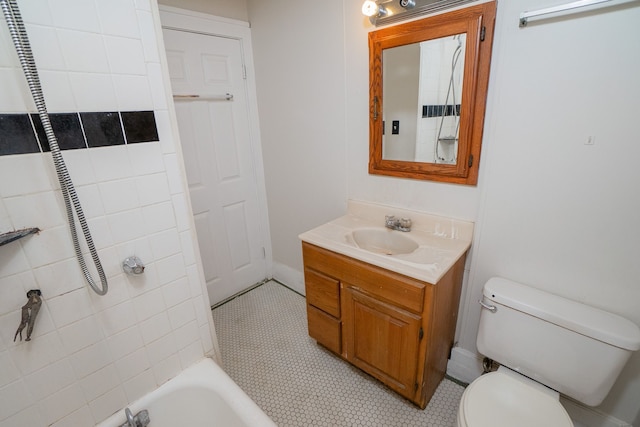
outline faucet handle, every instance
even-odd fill
[[[401,218],[399,221],[400,228],[401,227],[406,229],[410,229],[412,225],[412,223],[411,219],[407,218]]]

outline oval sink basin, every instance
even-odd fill
[[[411,238],[400,232],[384,229],[356,229],[351,233],[354,241],[359,248],[379,254],[390,255],[408,254],[418,249],[419,245]]]

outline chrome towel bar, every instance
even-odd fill
[[[229,101],[233,100],[233,94],[227,93],[223,95],[209,95],[187,94],[184,95],[176,94],[173,95],[174,100],[179,101],[202,100],[224,100]]]

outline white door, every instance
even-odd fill
[[[266,264],[262,237],[256,174],[252,156],[246,86],[244,81],[241,42],[236,39],[165,29],[163,31],[170,75],[192,206],[207,287],[211,303],[215,304],[241,291],[266,278]]]

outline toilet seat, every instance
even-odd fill
[[[507,370],[501,370],[483,375],[470,384],[463,394],[458,412],[458,427],[538,427],[542,426],[565,427],[573,427],[573,423],[564,408],[559,402],[557,393],[525,377]]]

